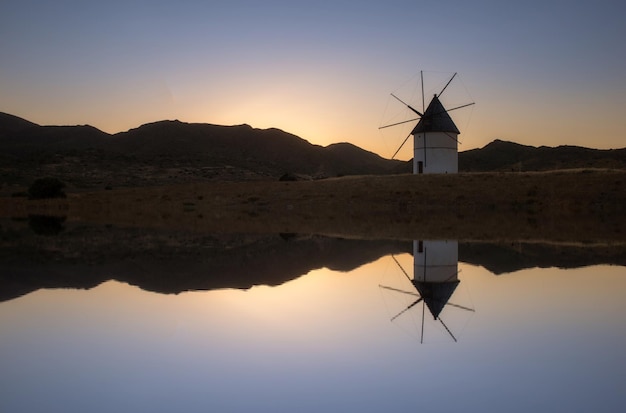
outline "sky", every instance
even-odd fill
[[[605,149],[626,147],[626,53],[625,5],[619,1],[563,1],[549,0],[518,2],[486,1],[309,1],[141,1],[57,1],[1,0],[0,5],[0,110],[42,125],[72,125],[89,124],[112,134],[165,119],[226,125],[248,124],[256,128],[279,128],[321,146],[346,141],[390,158],[406,135],[402,130],[382,129],[389,113],[398,116],[398,102],[389,97],[392,92],[420,108],[422,99],[412,83],[423,71],[425,89],[440,87],[431,79],[445,79],[458,72],[445,94],[475,105],[451,113],[460,130],[461,151],[482,147],[496,138],[536,146],[575,145]],[[401,160],[412,157],[409,147],[398,155]]]

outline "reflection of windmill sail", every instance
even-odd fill
[[[417,292],[408,291],[398,288],[381,285],[381,288],[391,291],[395,294],[411,295],[415,298],[411,303],[393,316],[390,321],[395,321],[411,310],[421,308],[421,342],[423,342],[424,335],[425,313],[427,307],[436,322],[441,325],[454,341],[457,341],[455,336],[442,319],[441,315],[446,306],[454,307],[473,312],[473,309],[449,302],[460,282],[458,278],[458,241],[413,241],[413,258],[414,270],[412,278],[393,256],[394,260]],[[419,302],[423,305],[418,306]]]
[[[412,282],[424,300],[434,318],[437,319],[445,306],[454,292],[459,283],[458,276],[458,241],[414,241],[414,277]]]

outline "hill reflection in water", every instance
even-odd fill
[[[84,226],[62,221],[51,228],[48,220],[37,217],[35,221],[2,221],[2,243],[0,247],[0,301],[10,300],[41,288],[92,288],[108,280],[116,280],[138,286],[144,290],[172,294],[195,290],[208,290],[228,288],[248,289],[256,285],[280,285],[313,270],[325,267],[341,271],[349,271],[390,254],[410,253],[415,250],[413,241],[352,239],[292,234],[210,234],[110,227]],[[496,274],[508,273],[531,267],[549,267],[572,268],[599,264],[626,265],[626,251],[621,244],[565,244],[526,242],[455,242],[458,250],[453,259],[485,267]]]
[[[0,302],[1,410],[6,411],[231,411],[510,411],[621,411],[626,404],[621,385],[626,377],[623,349],[626,345],[626,268],[617,264],[623,259],[617,249],[581,263],[581,249],[591,247],[526,244],[468,244],[449,240],[441,251],[457,251],[459,262],[446,263],[427,253],[436,249],[427,239],[421,242],[427,258],[416,257],[420,242],[337,240],[306,236],[230,236],[220,248],[214,236],[211,251],[175,249],[178,238],[169,239],[171,255],[154,253],[163,249],[168,237],[128,236],[127,241],[138,245],[132,256],[123,257],[112,245],[106,250],[117,265],[95,261],[97,247],[85,247],[80,258],[48,246],[43,254],[22,253],[33,261],[3,258],[3,287],[15,285],[19,276],[47,269],[48,285],[30,284],[27,294]],[[453,268],[458,284],[446,302],[473,309],[473,312],[445,304],[439,314],[455,338],[441,328],[441,323],[426,324],[422,341],[420,313],[409,312],[391,321],[397,313],[415,301],[416,297],[380,288],[380,284],[404,290],[413,281],[431,281],[429,265]],[[211,291],[196,291],[196,286],[208,287],[221,262],[228,260],[243,274],[263,274],[265,268],[286,269],[273,287],[235,280],[230,289],[225,282]],[[529,268],[547,264],[550,250],[561,267],[567,254],[575,258],[575,269]],[[130,281],[142,286],[176,286],[175,294],[159,294],[126,284]],[[177,283],[158,282],[159,269],[176,274]],[[90,281],[81,287],[89,290],[66,289],[80,280],[80,273]],[[57,278],[57,286],[49,280],[66,270],[74,271],[71,276]],[[299,265],[280,263],[280,250],[288,257]],[[496,276],[485,268],[494,268],[508,273]],[[158,256],[153,266],[138,265]],[[436,321],[426,308],[426,322]],[[29,245],[27,237],[21,237],[21,247]],[[443,397],[452,388],[455,397]],[[348,261],[332,261],[341,255]]]

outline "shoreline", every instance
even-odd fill
[[[466,173],[443,175],[352,176],[314,181],[280,182],[274,181],[192,183],[175,185],[118,189],[71,193],[65,198],[29,201],[24,198],[0,198],[0,218],[24,218],[30,215],[47,215],[65,217],[70,221],[121,227],[173,229],[197,232],[231,233],[236,232],[281,233],[307,233],[361,238],[418,239],[532,240],[585,243],[626,241],[626,170],[571,170],[562,171],[515,173]]]

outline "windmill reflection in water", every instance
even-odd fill
[[[380,284],[380,288],[399,294],[415,296],[415,300],[391,318],[392,322],[404,317],[408,312],[417,310],[421,312],[420,342],[424,342],[424,329],[426,310],[432,315],[434,321],[438,322],[456,343],[457,338],[442,318],[441,315],[445,308],[449,306],[468,312],[474,312],[474,309],[450,302],[452,296],[460,283],[458,265],[458,242],[442,240],[429,241],[415,240],[413,244],[413,257],[414,269],[412,278],[405,270],[395,256],[391,256],[414,290],[413,291]]]

